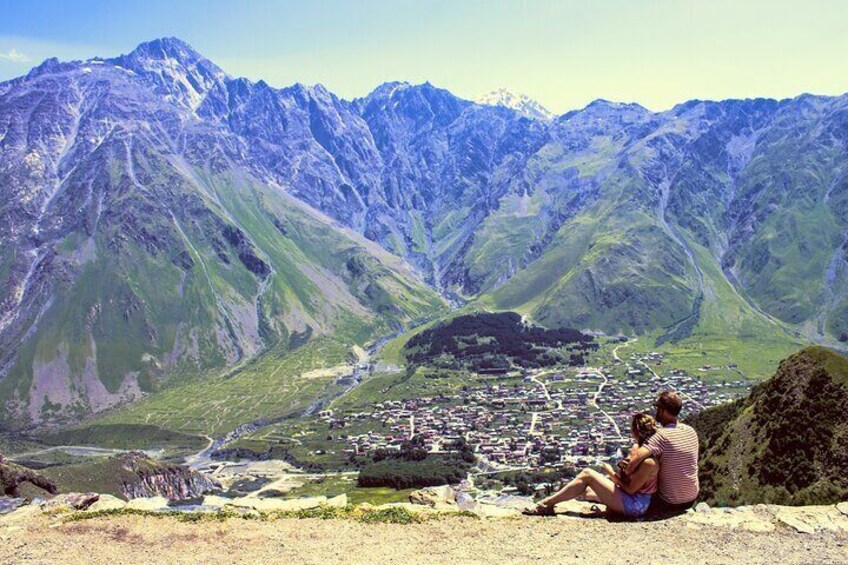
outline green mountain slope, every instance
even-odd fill
[[[406,323],[444,308],[444,303],[408,266],[373,244],[299,202],[236,171],[213,173],[201,170],[187,172],[165,157],[138,149],[131,162],[110,154],[99,166],[111,173],[102,180],[106,202],[123,192],[93,226],[71,229],[54,248],[53,262],[67,265],[67,280],[45,280],[52,294],[36,324],[31,327],[6,378],[0,382],[0,397],[5,398],[4,425],[74,419],[129,401],[200,374],[225,368],[273,348],[279,355],[312,338],[328,334],[343,342],[363,344]],[[155,201],[148,190],[161,190]]]
[[[721,504],[751,504],[763,502],[790,504],[819,504],[848,499],[848,482],[845,477],[848,463],[848,359],[821,347],[809,347],[784,360],[772,378],[756,387],[748,397],[727,405],[711,408],[693,418],[692,422],[701,436],[703,453],[701,462],[702,496],[709,501]]]

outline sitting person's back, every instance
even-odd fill
[[[683,505],[694,501],[699,496],[698,463],[698,436],[694,429],[685,424],[675,423],[662,428],[645,444],[652,454],[660,463],[658,482],[660,497],[669,505]]]
[[[699,494],[698,467],[699,449],[697,432],[689,426],[678,422],[677,417],[682,407],[682,400],[678,394],[664,391],[656,402],[657,418],[664,426],[641,447],[632,453],[628,471],[633,472],[646,457],[654,457],[660,464],[658,479],[658,495],[654,497],[650,513],[659,513],[683,511],[693,505]]]

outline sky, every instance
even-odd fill
[[[848,0],[578,0],[391,0],[274,0],[182,0],[0,0],[0,81],[19,76],[49,56],[65,60],[109,57],[128,52],[141,42],[165,36],[179,37],[233,76],[242,76],[280,87],[295,83],[322,84],[344,98],[363,96],[385,81],[429,82],[472,100],[498,87],[526,94],[556,113],[582,107],[596,98],[641,104],[653,110],[663,110],[686,100],[762,97],[784,98],[806,93],[837,95],[848,91]]]

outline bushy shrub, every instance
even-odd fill
[[[358,487],[391,487],[396,489],[417,488],[458,483],[467,477],[470,465],[459,456],[449,455],[430,455],[422,460],[387,459],[366,465],[359,473],[358,480]]]

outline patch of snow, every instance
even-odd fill
[[[500,106],[509,108],[528,118],[542,120],[548,120],[553,118],[554,114],[549,111],[536,101],[523,94],[516,94],[502,88],[493,91],[475,100],[478,104],[492,106]]]

